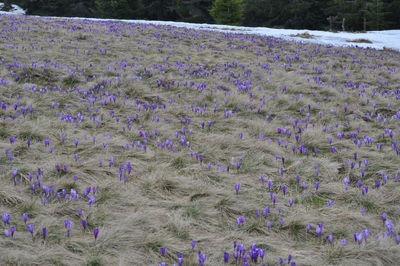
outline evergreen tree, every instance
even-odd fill
[[[214,0],[213,3],[210,13],[214,19],[218,24],[235,25],[240,25],[243,20],[243,10],[244,12],[242,0]]]
[[[378,30],[383,30],[386,24],[384,20],[385,12],[384,8],[384,4],[382,0],[371,0],[366,3],[365,7],[367,19],[368,20],[367,24],[369,29]]]
[[[144,11],[142,15],[144,19],[159,20],[177,20],[179,17],[175,0],[145,0],[144,3]]]
[[[3,6],[1,10],[5,11],[9,11],[12,7],[11,2],[10,0],[4,0],[3,2]]]
[[[95,6],[92,11],[97,17],[110,18],[114,18],[129,19],[138,18],[143,7],[140,0],[95,0]]]
[[[400,0],[391,0],[389,1],[385,1],[385,11],[386,9],[385,16],[385,21],[387,24],[387,28],[396,29],[400,29]]]
[[[198,23],[211,23],[214,21],[212,17],[209,12],[212,6],[212,0],[175,0],[178,7],[177,12],[179,16],[182,21]]]

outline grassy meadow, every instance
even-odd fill
[[[164,265],[348,265],[394,265],[400,261],[400,185],[399,181],[400,52],[388,49],[380,50],[316,45],[268,37],[224,32],[198,31],[168,26],[107,21],[74,20],[0,15],[0,212],[2,216],[0,238],[0,265]]]

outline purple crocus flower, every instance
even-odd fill
[[[311,229],[312,228],[311,224],[307,224],[306,227],[306,233],[308,233]]]
[[[11,237],[13,237],[16,230],[16,227],[14,225],[10,226],[10,230],[9,228],[11,235]]]
[[[316,232],[317,236],[320,237],[322,236],[322,227],[318,226],[317,225]]]
[[[239,227],[244,224],[245,220],[245,217],[243,216],[241,216],[237,218],[236,221]]]
[[[282,188],[283,194],[286,195],[287,190],[287,186],[285,185],[283,185]]]
[[[48,228],[44,227],[42,229],[42,234],[43,240],[46,240],[47,233],[47,229]]]
[[[95,195],[91,195],[89,201],[88,200],[89,206],[92,206],[94,204],[96,197]]]
[[[28,224],[27,227],[28,232],[32,233],[31,234],[33,239],[34,225],[32,224]]]
[[[99,228],[95,227],[97,228],[94,228],[93,232],[95,240],[97,240],[98,235],[100,231]]]
[[[84,231],[86,231],[87,227],[87,221],[86,220],[82,220],[81,223]]]
[[[267,184],[270,191],[273,185],[273,181],[271,180],[269,180],[268,179]]]
[[[400,234],[396,236],[396,242],[399,246],[400,243]]]
[[[7,213],[3,213],[2,216],[2,220],[4,224],[4,225],[9,224],[10,216],[11,215]]]
[[[164,247],[160,247],[160,250],[161,256],[165,256],[166,250],[166,248]]]
[[[384,223],[387,219],[387,215],[386,212],[382,212],[380,215],[380,217]]]
[[[230,256],[228,252],[224,252],[224,263],[228,263],[229,261],[229,256]]]
[[[325,203],[327,207],[328,206],[332,206],[334,203],[334,201],[333,200],[329,200]]]
[[[192,240],[191,245],[193,251],[196,246],[197,244],[197,241],[196,240]]]
[[[4,235],[7,237],[11,237],[11,230],[9,229],[5,229],[4,231]]]
[[[238,193],[240,188],[240,184],[235,184],[235,189],[237,195]]]
[[[333,235],[328,235],[327,240],[328,238],[328,241],[332,246],[333,242]]]
[[[67,219],[64,219],[64,225],[67,230],[67,237],[70,237],[70,231],[73,224],[73,222]]]
[[[290,198],[289,201],[289,206],[292,207],[294,203],[294,200]]]
[[[29,214],[27,213],[23,213],[22,216],[22,218],[25,224],[26,224],[27,220],[28,220]]]

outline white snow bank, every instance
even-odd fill
[[[4,2],[0,2],[0,14],[10,14],[23,15],[25,14],[25,10],[24,10],[20,7],[18,5],[12,4],[12,6],[11,10],[6,12],[7,11],[1,11],[1,8],[2,10],[4,4],[2,3]]]
[[[338,32],[334,32],[310,30],[302,30],[280,29],[261,27],[247,27],[210,24],[201,24],[181,22],[163,21],[133,20],[100,19],[93,18],[64,18],[72,20],[79,19],[99,21],[107,20],[112,21],[118,21],[149,24],[166,25],[203,30],[209,30],[223,32],[250,34],[255,34],[265,36],[273,36],[291,40],[309,42],[327,45],[340,46],[354,46],[379,49],[388,48],[400,50],[400,30],[369,31],[364,33]],[[310,34],[314,37],[309,39],[293,36],[293,35],[305,33],[306,32]],[[373,43],[356,43],[348,42],[357,39],[367,39]]]
[[[134,20],[129,20],[129,22],[158,24],[197,29],[221,31],[239,33],[253,34],[278,37],[286,39],[329,45],[340,46],[349,46],[368,47],[377,49],[390,48],[400,50],[400,30],[370,31],[364,33],[334,32],[310,30],[302,30],[280,29],[261,27],[245,27],[209,24],[200,24],[177,22],[154,21]],[[356,43],[348,42],[357,39],[367,39],[373,43]],[[306,33],[306,32],[313,36],[309,39],[293,36],[293,35]]]

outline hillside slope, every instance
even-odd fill
[[[164,25],[0,15],[0,151],[0,209],[3,233],[0,237],[0,257],[5,265],[139,265],[180,263],[178,252],[182,254],[182,265],[224,265],[224,252],[229,253],[228,263],[235,265],[235,255],[239,263],[275,265],[294,261],[299,265],[392,265],[399,261],[399,207],[400,192],[398,176],[400,53],[396,51],[338,47],[295,42],[267,36],[195,30]]]

